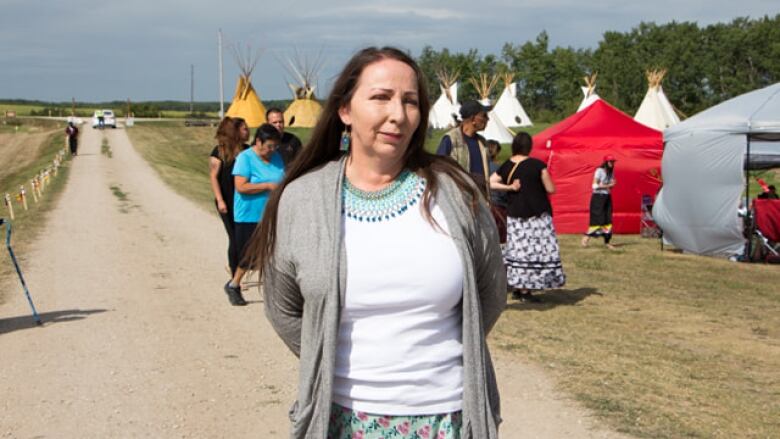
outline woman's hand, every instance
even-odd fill
[[[520,180],[514,180],[509,186],[509,190],[514,191],[519,191],[521,187]]]
[[[226,203],[222,200],[218,200],[217,203],[217,208],[220,214],[227,214],[228,211]]]

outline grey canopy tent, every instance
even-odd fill
[[[653,207],[653,217],[662,229],[665,240],[685,251],[698,254],[727,257],[743,254],[745,247],[742,220],[738,214],[739,208],[747,206],[750,198],[746,171],[780,167],[780,82],[771,86],[741,95],[701,112],[664,132],[665,149],[662,161],[663,186]]]

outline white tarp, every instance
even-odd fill
[[[532,121],[517,98],[516,89],[516,83],[512,83],[505,87],[496,104],[493,111],[498,118],[505,127],[513,127],[517,126],[524,127],[533,125]]]
[[[665,240],[688,252],[714,256],[731,256],[743,253],[745,241],[742,232],[742,221],[738,215],[745,183],[745,157],[747,153],[748,137],[764,134],[780,133],[780,82],[771,86],[733,98],[698,114],[664,131],[665,149],[662,161],[663,186],[653,208],[653,217],[663,230]],[[780,157],[780,141],[774,142],[756,142],[762,155]]]
[[[641,104],[634,118],[637,121],[649,127],[662,131],[681,122],[670,102],[663,91],[662,87],[659,85],[656,87],[650,87]]]
[[[453,99],[449,99],[447,91],[444,86],[440,85],[441,94],[432,107],[429,114],[429,125],[436,129],[445,129],[455,126],[455,120],[453,115],[459,115],[460,105],[457,99],[458,84],[456,83],[449,88],[449,96]]]

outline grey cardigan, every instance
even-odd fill
[[[300,360],[298,396],[290,411],[292,438],[325,438],[328,430],[341,303],[340,298],[346,282],[346,256],[342,237],[341,208],[341,191],[345,159],[328,163],[289,183],[281,198],[277,215],[276,247],[274,257],[266,266],[264,285],[266,314],[275,331]],[[498,437],[499,411],[499,395],[493,367],[485,339],[506,305],[506,277],[493,218],[482,199],[476,217],[472,212],[466,198],[448,176],[438,173],[439,187],[437,202],[441,208],[464,264],[462,337],[464,370],[462,438],[492,439]]]

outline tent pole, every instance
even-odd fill
[[[747,214],[748,223],[751,229],[754,227],[752,213],[750,209],[749,199],[750,173],[750,154],[751,140],[749,132],[746,136],[747,144],[745,167],[746,183],[745,192],[745,206]],[[752,234],[748,234],[747,241],[747,252],[746,256],[748,261],[750,261],[752,250]]]

